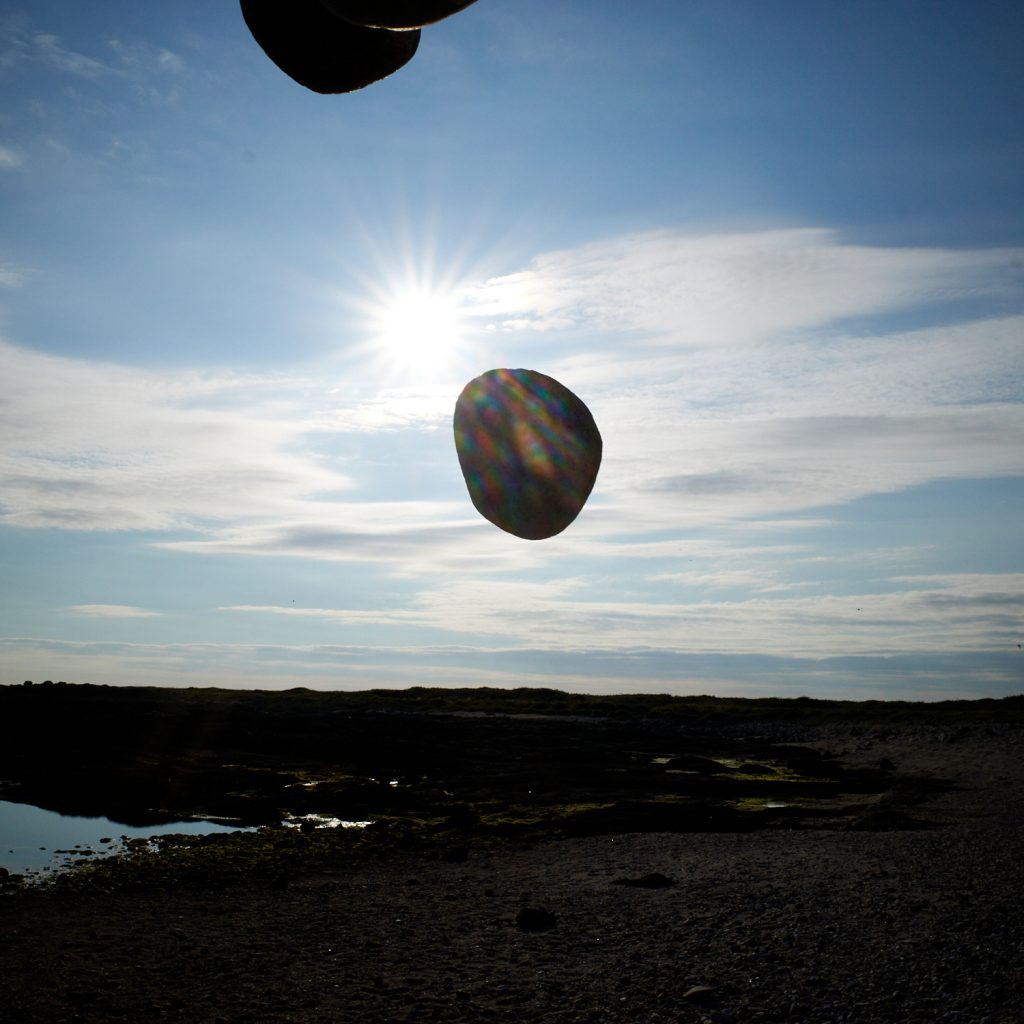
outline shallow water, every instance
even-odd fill
[[[233,825],[219,824],[203,820],[191,820],[174,823],[136,827],[116,823],[105,817],[87,817],[64,815],[29,805],[0,800],[0,866],[13,873],[47,873],[62,868],[75,861],[118,852],[121,848],[121,840],[179,833],[198,835],[249,830]]]

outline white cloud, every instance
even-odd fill
[[[166,49],[162,49],[157,53],[156,60],[157,66],[164,71],[179,74],[185,71],[185,64],[181,57],[172,51]]]
[[[103,618],[122,619],[158,617],[161,613],[133,606],[110,604],[84,604],[70,606],[68,610],[77,615],[92,618]]]
[[[342,404],[322,410],[318,422],[322,430],[329,432],[373,432],[415,429],[448,429],[454,404],[453,394],[459,391],[451,386],[438,386],[426,387],[383,387],[370,396],[348,396],[348,400],[342,397]],[[343,389],[335,388],[331,394],[340,394]]]
[[[615,499],[617,514],[627,502],[647,528],[718,523],[732,519],[840,505],[871,494],[889,493],[945,478],[979,478],[1024,473],[1024,405],[1000,405],[939,409],[929,414],[858,416],[816,416],[709,422],[666,413],[656,434],[645,422],[621,425],[620,450],[613,450],[602,470],[603,493]],[[630,459],[630,447],[641,456]]]
[[[0,432],[5,440],[0,456],[0,521],[8,525],[96,530],[183,530],[214,520],[237,523],[260,518],[288,520],[312,493],[348,489],[349,479],[300,449],[303,434],[311,428],[296,397],[283,380],[212,373],[159,373],[47,355],[0,343],[0,357],[6,369],[0,387]]]
[[[539,569],[573,559],[627,560],[686,546],[680,531],[699,531],[704,543],[716,528],[781,517],[805,532],[822,509],[939,480],[1024,474],[1023,317],[1002,315],[946,323],[929,303],[944,297],[987,294],[998,307],[1013,287],[1011,260],[1006,253],[876,249],[842,245],[829,231],[789,230],[700,238],[664,232],[538,257],[528,271],[489,283],[481,294],[548,327],[571,306],[576,324],[603,323],[621,333],[593,335],[584,353],[574,332],[564,347],[552,332],[541,368],[563,380],[590,404],[604,437],[604,460],[594,493],[580,517],[565,534],[538,545],[508,537],[477,516],[461,484],[449,433],[452,388],[334,389],[313,379],[243,378],[224,373],[158,374],[4,348],[6,403],[0,411],[6,446],[0,460],[7,523],[95,529],[191,530],[194,536],[168,538],[163,547],[196,554],[277,555],[376,565],[395,576],[490,575]],[[836,321],[886,310],[922,321],[913,329],[844,331]],[[424,496],[414,476],[424,447],[408,443],[412,437],[436,437],[429,455],[451,471]],[[343,459],[376,433],[387,459]],[[751,587],[775,587],[774,566],[757,566],[746,580]],[[705,344],[694,346],[683,306],[700,314]],[[706,571],[739,584],[739,568],[718,566]],[[662,570],[682,583],[689,568],[668,562]],[[332,462],[314,453],[328,444],[343,453]],[[386,463],[391,476],[378,487],[377,475]],[[645,273],[664,283],[650,292]]]
[[[763,593],[812,586],[808,583],[796,584],[785,579],[780,568],[771,569],[763,568],[718,568],[712,569],[657,573],[647,577],[651,583],[667,583],[708,590],[733,589],[740,588],[749,592]]]
[[[790,229],[726,235],[694,236],[668,230],[619,238],[537,257],[526,270],[489,281],[475,292],[476,312],[503,330],[515,358],[540,362],[535,332],[543,332],[543,368],[574,390],[592,409],[605,441],[604,461],[592,501],[602,529],[650,529],[721,522],[842,504],[868,494],[895,491],[938,479],[1024,473],[1024,316],[991,314],[1014,306],[1022,296],[1022,251],[901,249],[846,245],[830,230]],[[887,328],[886,314],[918,321],[913,330]]]
[[[914,654],[929,655],[1010,648],[1018,641],[1024,608],[1024,574],[939,575],[908,578],[901,589],[839,595],[819,593],[797,596],[758,596],[730,601],[592,600],[590,582],[581,578],[544,581],[462,579],[440,582],[421,590],[404,608],[370,610],[237,605],[220,610],[318,620],[336,625],[416,627],[484,638],[487,642],[561,651],[609,651],[637,648],[697,654],[726,650],[741,654],[787,658],[832,658],[841,656]]]
[[[166,48],[157,48],[140,41],[126,42],[116,38],[108,40],[108,49],[115,56],[113,60],[104,59],[78,52],[66,46],[57,34],[38,32],[33,35],[17,40],[21,53],[29,52],[67,74],[86,79],[98,79],[113,76],[137,77],[142,74],[160,73],[181,74],[186,68],[179,55]]]
[[[803,597],[753,597],[746,600],[679,603],[664,601],[592,601],[580,580],[568,586],[544,586],[533,590],[501,581],[458,581],[420,594],[414,602],[424,621],[451,631],[464,631],[534,646],[610,649],[633,645],[694,653],[720,650],[785,657],[831,657],[840,655],[971,650],[1008,646],[1024,612],[1024,575],[987,577],[986,585],[968,593],[923,580],[907,591],[844,596],[816,594]]]
[[[660,692],[733,694],[747,696],[793,696],[810,692],[820,696],[919,700],[998,695],[1019,692],[1018,659],[979,654],[815,659],[761,657],[746,655],[695,655],[630,648],[617,652],[430,645],[400,648],[328,644],[129,643],[0,637],[0,678],[13,682],[47,678],[106,684],[132,684],[282,689],[300,685],[329,689],[422,685],[451,686],[551,686],[591,693]]]
[[[696,348],[730,343],[748,344],[776,334],[819,327],[848,317],[866,317],[934,302],[1003,294],[1019,285],[1018,250],[955,251],[934,249],[886,248],[842,244],[835,232],[823,229],[799,228],[696,236],[674,231],[660,231],[620,237],[537,257],[528,269],[488,281],[472,294],[476,315],[489,317],[498,329],[548,331],[572,328],[602,332],[634,332],[674,347]]]
[[[119,99],[123,99],[125,86],[129,85],[135,98],[150,105],[172,104],[180,98],[187,68],[181,56],[168,48],[155,46],[142,40],[107,39],[105,49],[99,53],[85,53],[66,43],[62,37],[52,32],[31,29],[28,17],[19,17],[7,26],[8,48],[0,54],[0,68],[31,64],[42,65],[78,81],[66,90],[65,98],[72,98],[81,111],[91,115],[110,108],[100,99],[107,82],[117,91]],[[20,164],[20,154],[0,146],[0,169]]]
[[[777,379],[766,364],[760,377],[743,383],[751,408],[732,407],[724,395],[711,409],[693,409],[685,397],[654,386],[598,391],[590,402],[605,439],[604,461],[590,502],[568,532],[540,546],[508,539],[474,515],[460,487],[447,502],[349,503],[309,510],[301,522],[250,524],[173,546],[192,551],[283,554],[356,561],[379,561],[406,575],[448,570],[488,572],[532,566],[567,556],[608,557],[620,549],[634,556],[636,538],[649,531],[708,529],[770,516],[799,517],[805,510],[839,506],[871,494],[891,493],[941,479],[983,478],[1024,473],[1024,405],[1008,401],[982,402],[988,379],[996,396],[1007,397],[1013,370],[1013,324],[998,323],[960,332],[964,345],[958,364],[950,354],[948,376],[942,377],[939,345],[934,361],[923,358],[915,379],[887,383],[882,369],[873,388],[866,369],[861,384],[837,367],[827,390],[801,389],[799,373],[783,369]],[[716,387],[714,369],[696,372],[693,387]],[[807,530],[814,524],[805,515],[788,524],[792,530]],[[851,345],[848,364],[866,364]],[[418,426],[434,430],[439,424],[426,416]],[[386,423],[386,402],[381,400],[379,425]],[[729,377],[723,374],[716,385],[725,390]]]
[[[51,33],[37,33],[31,37],[31,42],[37,54],[58,69],[74,76],[90,79],[101,78],[118,72],[117,68],[103,61],[87,55],[79,53],[64,46],[59,36]]]
[[[167,550],[213,555],[284,556],[308,558],[323,561],[381,565],[394,577],[517,572],[543,566],[554,549],[528,544],[504,534],[478,516],[467,501],[463,502],[355,502],[317,503],[319,518],[304,518],[288,523],[253,523],[216,531],[200,539],[161,542],[158,546]]]
[[[181,74],[185,69],[185,65],[180,56],[165,48],[157,49],[145,43],[137,42],[128,43],[118,39],[108,40],[108,48],[116,55],[121,66],[127,70],[140,71],[159,71],[174,74]]]
[[[12,169],[21,166],[23,161],[20,153],[8,146],[0,144],[0,169]]]
[[[29,274],[24,269],[8,263],[0,263],[0,286],[15,288],[23,287]]]

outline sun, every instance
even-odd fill
[[[394,369],[422,376],[438,376],[451,368],[464,341],[464,326],[457,290],[418,284],[390,289],[377,297],[370,314],[370,343],[380,359]]]
[[[389,225],[370,224],[356,234],[363,237],[358,260],[340,259],[331,296],[339,318],[337,356],[349,369],[358,373],[362,385],[391,389],[449,387],[474,375],[492,342],[476,293],[489,274],[495,259],[489,248],[483,255],[473,238],[451,240],[442,248],[437,236],[438,225],[418,223],[417,217],[428,215],[422,210],[414,217]]]

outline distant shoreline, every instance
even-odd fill
[[[165,878],[223,880],[244,867],[244,876],[269,878],[339,863],[358,853],[378,857],[398,850],[447,851],[558,837],[659,832],[687,834],[867,827],[911,830],[931,827],[927,806],[951,785],[940,771],[922,780],[886,759],[851,762],[851,751],[878,741],[924,743],[943,749],[965,744],[1012,742],[1024,727],[1024,697],[931,703],[646,695],[594,696],[546,689],[434,688],[341,692],[67,685],[0,686],[0,798],[68,815],[95,815],[140,828],[194,818],[234,821],[259,831],[229,839],[182,837],[162,840],[159,871]],[[128,851],[127,871],[154,877],[154,863]],[[371,822],[342,836],[325,826],[328,820]],[[76,877],[110,874],[112,867],[76,869]],[[879,812],[874,801],[894,792]]]
[[[634,716],[672,717],[691,721],[783,721],[821,725],[841,723],[943,725],[991,722],[1024,723],[1024,692],[997,698],[941,699],[926,702],[876,698],[860,700],[798,697],[749,697],[652,693],[590,694],[545,687],[435,687],[373,688],[362,690],[322,690],[299,686],[286,689],[239,689],[219,687],[73,683],[48,681],[0,685],[0,711],[22,691],[69,695],[87,693],[104,694],[107,701],[131,703],[149,697],[156,705],[203,701],[219,706],[245,700],[264,706],[302,706],[333,710],[474,713],[629,717]]]

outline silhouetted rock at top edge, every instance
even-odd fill
[[[332,14],[317,0],[241,0],[242,16],[256,41],[272,61],[293,80],[316,93],[329,94],[352,92],[385,78],[406,64],[416,52],[420,36],[418,31],[395,32],[361,27]]]
[[[322,4],[334,14],[354,24],[366,27],[402,30],[421,28],[439,21],[470,6],[476,0],[319,0]]]
[[[455,405],[454,436],[460,465],[472,502],[482,516],[501,529],[523,539],[545,539],[560,533],[577,517],[593,488],[602,457],[602,438],[588,408],[577,396],[551,377],[528,369],[493,369],[467,383]]]
[[[545,908],[533,907],[525,907],[518,912],[516,919],[516,925],[520,930],[537,932],[549,930],[556,927],[557,922],[554,914]]]

